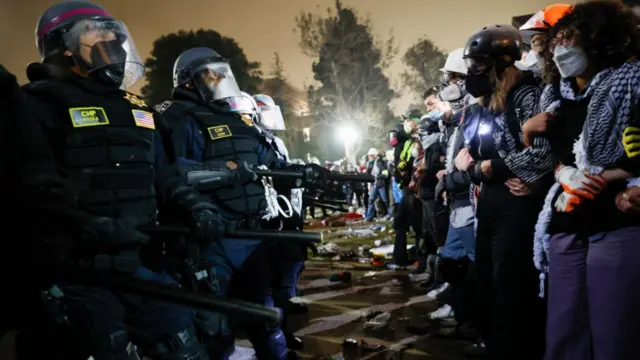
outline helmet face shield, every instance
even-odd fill
[[[191,76],[202,96],[207,101],[213,101],[235,97],[243,97],[232,71],[229,65],[225,62],[218,62],[216,63],[207,63],[195,69],[191,72]]]
[[[259,117],[260,121],[260,126],[268,130],[282,131],[287,129],[286,127],[282,113],[279,106],[275,105],[270,106],[265,104],[264,106],[260,106],[260,113]]]
[[[100,71],[116,83],[121,84],[121,88],[127,88],[134,84],[144,76],[144,64],[139,55],[129,31],[122,22],[110,19],[85,19],[77,22],[63,32],[62,37],[64,44],[73,58],[75,63],[81,71],[89,74]]]

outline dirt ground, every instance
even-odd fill
[[[299,284],[302,294],[294,301],[308,303],[309,313],[290,317],[288,329],[304,340],[304,348],[297,353],[304,359],[390,359],[415,360],[420,359],[463,360],[463,348],[468,342],[441,338],[436,333],[437,329],[445,325],[436,323],[430,324],[430,332],[426,335],[416,336],[405,331],[408,324],[421,325],[429,324],[426,315],[438,307],[437,301],[417,294],[408,276],[409,271],[391,271],[379,266],[351,261],[334,260],[330,257],[314,257],[308,261]],[[379,224],[374,235],[363,237],[341,234],[341,230],[371,227],[364,224],[353,224],[342,228],[319,228],[315,230],[325,232],[325,241],[334,243],[344,250],[353,250],[362,245],[373,246],[375,240],[390,240],[394,237],[389,224]],[[378,331],[365,330],[362,314],[367,311],[389,311],[391,316],[388,326]],[[230,360],[248,360],[253,358],[249,342],[240,338],[237,342],[237,350]],[[342,345],[347,338],[383,346],[377,350],[365,351]],[[0,339],[0,359],[12,360],[12,335]],[[340,271],[351,272],[351,281],[335,282],[328,281],[330,276]]]

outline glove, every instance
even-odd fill
[[[198,245],[205,247],[224,237],[228,222],[218,213],[208,208],[199,208],[191,212],[191,217],[188,224]]]
[[[631,126],[629,126],[624,130],[623,135],[622,143],[628,157],[631,158],[638,157],[640,154],[640,128]]]
[[[111,217],[91,217],[83,226],[82,238],[89,240],[83,244],[87,246],[85,249],[94,254],[106,253],[120,250],[136,248],[149,240],[149,237],[136,229],[141,225],[137,218],[133,217],[109,218]]]
[[[227,162],[227,166],[235,173],[235,178],[238,183],[242,184],[246,184],[257,180],[258,178],[257,174],[254,173],[246,161],[243,161],[243,163],[239,165],[232,162]]]
[[[561,212],[568,213],[573,211],[585,200],[578,196],[570,194],[564,191],[563,191],[557,199],[554,205],[557,212]]]
[[[397,166],[397,169],[401,171],[402,171],[407,167],[407,163],[405,161],[401,161]]]
[[[329,170],[322,167],[322,166],[315,164],[308,164],[303,167],[303,182],[306,187],[317,185],[323,183],[331,174]]]
[[[599,194],[606,186],[606,180],[600,176],[594,176],[588,175],[577,169],[569,166],[560,166],[555,173],[555,178],[557,182],[561,184],[565,192],[586,199],[593,200],[597,194]]]

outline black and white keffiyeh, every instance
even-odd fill
[[[617,162],[625,156],[625,152],[622,143],[623,132],[628,125],[632,114],[632,107],[636,106],[640,91],[640,61],[634,60],[626,63],[616,69],[607,69],[597,74],[589,85],[586,91],[591,98],[583,131],[583,145],[587,161],[593,166],[606,167]]]
[[[542,92],[540,99],[540,111],[543,112],[551,111],[555,104],[559,104],[559,99],[576,100],[576,95],[570,81],[566,79],[561,79],[559,86],[560,94],[556,94],[556,87],[552,84],[546,85]]]

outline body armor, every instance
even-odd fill
[[[244,119],[238,114],[226,112],[217,109],[212,106],[200,105],[185,101],[172,101],[171,106],[166,108],[164,113],[167,119],[184,119],[186,115],[194,118],[197,122],[205,142],[205,149],[202,155],[202,160],[204,167],[214,169],[223,164],[231,162],[238,164],[245,162],[251,166],[256,166],[260,163],[256,147],[264,139],[249,120]],[[264,186],[259,181],[242,184],[237,183],[227,189],[222,189],[212,194],[216,204],[228,212],[235,216],[241,217],[259,215],[266,205]],[[185,125],[183,124],[172,124],[174,132]],[[194,154],[189,154],[189,149],[186,155],[191,159]]]
[[[77,200],[82,209],[94,215],[110,217],[135,216],[142,223],[153,223],[156,218],[157,206],[155,186],[155,122],[153,114],[139,98],[124,91],[118,90],[107,94],[89,92],[85,89],[71,82],[52,80],[41,80],[25,86],[25,91],[40,101],[51,105],[56,113],[51,115],[56,119],[55,123],[48,125],[54,127],[45,130],[60,169],[78,196]]]

